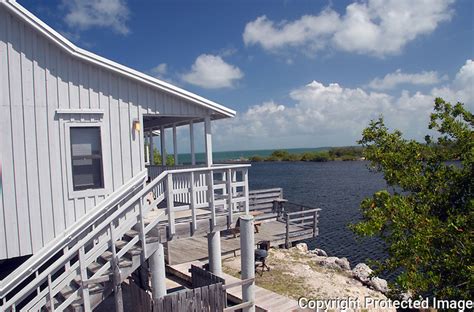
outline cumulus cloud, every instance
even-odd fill
[[[72,28],[77,28],[84,30],[96,27],[101,27],[110,28],[120,34],[125,35],[129,33],[130,31],[127,25],[126,26],[130,13],[129,8],[124,0],[63,0],[63,4],[67,11],[64,19],[67,25]]]
[[[407,43],[419,36],[433,32],[441,22],[450,20],[452,13],[451,5],[455,0],[426,0],[422,1],[400,0],[381,1],[377,0],[369,0],[348,5],[343,16],[329,8],[316,15],[306,15],[295,21],[274,22],[265,16],[261,16],[246,25],[243,35],[243,39],[246,45],[261,45],[265,50],[274,52],[284,48],[293,47],[304,47],[307,53],[330,47],[344,51],[381,56],[399,53]]]
[[[219,56],[207,54],[203,54],[197,57],[189,72],[185,73],[181,77],[185,82],[205,88],[213,89],[231,87],[235,85],[233,84],[244,76],[243,72],[237,67],[227,63]]]
[[[474,111],[474,60],[467,60],[465,64],[461,67],[452,83],[438,88],[434,88],[431,92],[432,96],[442,97],[447,100],[453,103],[459,101],[465,103],[469,107],[471,111]]]
[[[265,49],[270,50],[284,46],[298,46],[302,44],[309,44],[316,48],[324,47],[318,41],[323,42],[324,37],[332,35],[337,29],[340,22],[339,14],[331,10],[327,10],[316,16],[306,15],[296,21],[277,25],[265,16],[258,17],[255,21],[250,22],[246,25],[243,36],[244,41],[246,45],[259,44]]]
[[[453,103],[459,101],[463,102],[470,110],[474,110],[474,64],[473,60],[468,60],[459,70],[454,80],[438,88],[434,88],[428,93],[403,91],[397,96],[381,92],[368,91],[361,88],[347,88],[337,83],[325,84],[315,81],[293,90],[289,94],[290,98],[295,101],[295,105],[287,105],[271,101],[250,107],[247,111],[240,114],[232,121],[227,120],[216,123],[216,144],[222,149],[235,149],[235,146],[225,146],[229,136],[235,138],[241,148],[250,148],[318,146],[325,146],[337,144],[346,145],[354,144],[361,136],[362,131],[369,121],[383,115],[389,127],[402,130],[408,137],[422,139],[427,131],[427,126],[435,97],[442,97]]]
[[[443,80],[447,79],[447,77],[440,77],[436,71],[424,71],[420,73],[404,73],[399,69],[394,72],[386,75],[382,78],[375,78],[369,83],[369,87],[373,89],[382,90],[386,90],[393,89],[401,85],[407,84],[416,85],[434,85],[439,83]]]
[[[159,78],[163,77],[167,74],[168,68],[167,64],[165,63],[160,63],[160,64],[151,69],[151,73],[156,77]]]

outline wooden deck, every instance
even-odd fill
[[[297,301],[268,290],[261,287],[255,286],[255,297],[256,311],[301,311],[298,306]],[[202,267],[203,263],[198,261],[184,263],[170,266],[167,266],[168,272],[188,282],[191,280],[191,274],[189,271],[191,264]],[[235,287],[227,290],[227,296],[228,300],[236,304],[241,303],[242,301],[242,296],[241,287]],[[223,277],[228,285],[239,280],[239,279],[227,274],[223,273],[222,279]]]
[[[196,260],[206,260],[208,257],[208,252],[207,237],[198,235],[189,238],[173,240],[168,242],[167,258],[168,264],[172,265],[177,264],[184,263]],[[262,222],[262,224],[259,228],[259,233],[255,233],[255,244],[259,241],[266,240],[271,241],[272,246],[285,245],[286,226],[284,222],[273,220]],[[229,231],[221,231],[221,248],[223,257],[230,256],[234,256],[240,251],[240,235],[234,238],[232,234],[225,234]],[[291,225],[291,231],[295,231],[299,234],[292,237],[292,241],[297,241],[306,239],[312,237],[312,231],[295,225]]]

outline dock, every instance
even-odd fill
[[[189,238],[174,240],[168,242],[166,256],[168,264],[172,265],[184,263],[196,260],[205,261],[208,257],[208,251],[207,238],[204,236],[194,236]],[[286,223],[275,220],[263,221],[259,227],[259,232],[255,234],[255,244],[260,241],[271,241],[271,246],[276,247],[285,245],[286,239]],[[239,235],[234,236],[230,231],[221,231],[221,253],[223,258],[238,255],[240,250],[240,239]],[[291,241],[298,241],[313,237],[313,232],[302,226],[296,225],[290,225],[290,231],[294,233]]]
[[[255,286],[255,299],[256,311],[301,311],[298,306],[297,301],[268,290],[261,287]],[[190,262],[167,266],[168,272],[187,282],[191,282],[191,274],[189,271],[192,265],[203,267],[204,264],[198,260]],[[242,302],[242,295],[240,287],[227,289],[227,299],[234,304],[238,304]],[[239,279],[228,274],[224,273],[220,276],[224,279],[226,284],[230,284],[239,281]]]

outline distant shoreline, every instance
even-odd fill
[[[258,155],[253,155],[247,159],[251,162],[280,161],[293,161],[316,162],[339,161],[352,161],[365,160],[363,155],[364,149],[361,147],[352,146],[346,147],[329,148],[328,150],[310,151],[299,153],[291,153],[286,150],[275,150],[269,155],[265,157]]]
[[[213,158],[216,163],[222,162],[229,163],[240,163],[266,161],[321,161],[344,160],[361,160],[363,149],[359,146],[348,146],[346,147],[329,147],[307,148],[275,149],[249,150],[233,151],[217,152],[213,152]],[[191,155],[188,153],[178,154],[180,163],[184,164],[191,163]],[[205,161],[205,153],[196,153],[195,158],[198,163]]]

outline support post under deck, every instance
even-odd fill
[[[215,231],[217,232],[212,232],[207,234],[208,244],[209,267],[210,272],[218,276],[222,276],[222,267],[221,252],[220,231]]]
[[[250,215],[240,216],[240,234],[241,256],[241,279],[244,280],[248,279],[255,278],[255,265],[254,242],[254,217]],[[255,302],[255,283],[254,281],[248,284],[242,285],[242,302]],[[255,305],[254,303],[251,307],[242,309],[245,312],[255,312]]]
[[[166,286],[165,263],[165,258],[163,244],[159,243],[158,249],[153,253],[149,259],[149,264],[151,273],[151,277],[152,295],[153,299],[158,299],[166,296],[167,291]]]

